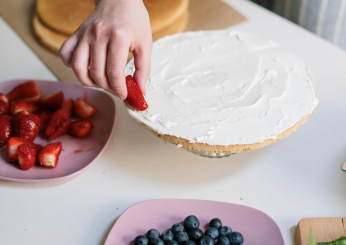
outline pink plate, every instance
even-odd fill
[[[136,204],[127,209],[119,218],[114,225],[107,238],[105,245],[133,245],[133,241],[136,236],[144,234],[150,229],[154,228],[162,232],[170,228],[175,223],[180,223],[189,215],[194,215],[198,217],[200,221],[202,230],[205,231],[209,222],[213,218],[221,218],[223,225],[230,226],[232,230],[240,232],[244,237],[244,245],[284,245],[283,237],[279,228],[275,221],[266,214],[258,210],[249,207],[228,203],[211,201],[193,200],[165,199],[154,200],[144,201]]]
[[[19,168],[18,164],[12,163],[8,163],[6,157],[6,151],[5,147],[0,149],[1,154],[0,159],[0,179],[12,181],[25,182],[31,182],[48,181],[61,179],[76,175],[87,167],[100,155],[107,144],[112,133],[115,119],[115,104],[112,98],[106,93],[79,85],[70,84],[61,82],[54,82],[35,80],[37,86],[41,91],[43,96],[63,90],[66,99],[70,98],[74,99],[81,98],[86,98],[98,111],[90,120],[95,125],[90,135],[85,139],[78,139],[67,134],[48,142],[41,132],[34,142],[43,145],[59,141],[62,141],[63,150],[61,153],[57,167],[53,169],[41,167],[36,165],[31,169],[24,171]],[[28,80],[14,80],[0,83],[0,92],[6,94],[16,86]]]

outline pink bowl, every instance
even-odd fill
[[[43,96],[63,90],[66,99],[70,98],[74,99],[81,98],[86,98],[88,102],[94,106],[99,111],[92,117],[88,119],[95,125],[90,135],[84,139],[73,137],[67,134],[48,142],[41,132],[34,142],[43,146],[49,143],[60,141],[62,142],[63,150],[61,153],[57,167],[53,169],[41,167],[36,165],[31,169],[24,171],[20,169],[18,164],[7,162],[5,146],[0,149],[0,179],[12,181],[25,182],[33,182],[57,180],[62,179],[76,175],[87,168],[103,151],[109,140],[113,130],[115,119],[115,104],[112,98],[104,92],[79,85],[70,84],[61,82],[55,82],[35,80],[37,86],[41,91]],[[13,80],[0,83],[0,92],[6,94],[16,86],[28,80]]]
[[[171,228],[174,223],[181,223],[188,215],[194,215],[198,217],[200,221],[200,227],[204,232],[208,225],[209,221],[214,218],[221,218],[223,225],[230,226],[233,231],[239,231],[244,237],[244,245],[284,245],[283,237],[279,228],[275,221],[266,214],[253,208],[229,203],[211,201],[195,200],[163,199],[144,201],[136,204],[127,209],[119,218],[114,225],[106,240],[105,245],[133,245],[133,241],[136,236],[145,234],[148,230],[153,228],[159,230],[161,233],[166,230]]]

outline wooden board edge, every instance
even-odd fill
[[[298,245],[302,245],[301,242],[301,234],[300,225],[302,221],[303,223],[306,218],[302,219],[298,222],[298,223],[295,229],[294,238],[295,236],[295,244]]]

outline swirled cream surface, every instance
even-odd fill
[[[149,106],[148,110],[141,112],[126,108],[131,116],[161,134],[166,134],[186,139],[193,143],[198,142],[213,145],[220,145],[249,144],[261,142],[267,139],[274,139],[281,133],[293,126],[306,115],[311,114],[318,103],[314,90],[312,77],[303,60],[293,54],[286,51],[276,44],[249,34],[226,31],[205,31],[201,32],[189,32],[163,38],[154,43],[152,57],[152,71],[147,83],[147,92],[145,97]],[[132,74],[134,70],[134,64],[132,59],[126,67],[126,74]]]

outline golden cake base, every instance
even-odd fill
[[[236,153],[249,151],[261,148],[270,145],[279,141],[291,135],[296,132],[298,128],[306,123],[309,118],[310,118],[311,114],[306,115],[293,126],[287,130],[278,135],[275,139],[268,139],[263,141],[263,142],[251,144],[233,145],[224,146],[220,145],[211,145],[203,143],[191,143],[185,139],[169,135],[164,134],[160,134],[149,127],[143,123],[140,122],[134,118],[129,114],[129,115],[138,125],[142,127],[147,131],[156,136],[162,139],[175,145],[182,145],[182,147],[194,153],[202,156],[215,158],[216,157],[224,157]],[[126,108],[129,106],[125,104]]]

